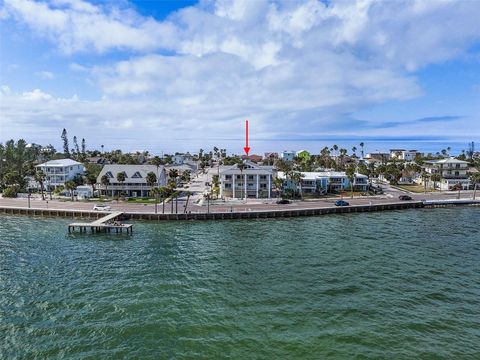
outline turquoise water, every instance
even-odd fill
[[[146,358],[233,358],[290,359],[309,358],[446,358],[480,359],[480,208],[431,209],[276,220],[203,222],[135,223],[134,235],[67,235],[66,220],[0,216],[0,358],[67,358],[71,359]]]

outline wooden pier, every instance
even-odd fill
[[[116,233],[122,233],[125,228],[127,235],[128,233],[133,234],[133,224],[124,224],[117,221],[118,218],[123,215],[123,212],[113,212],[95,221],[88,223],[72,223],[68,225],[68,233],[74,232],[77,227],[81,233],[86,233],[89,227],[92,233],[101,232],[110,233],[114,229]]]

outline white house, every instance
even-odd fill
[[[424,169],[429,175],[438,174],[441,176],[441,181],[437,183],[440,190],[450,190],[459,183],[463,189],[468,189],[471,184],[468,173],[469,166],[468,162],[451,157],[446,159],[425,161],[424,164]],[[432,181],[429,182],[433,185]]]
[[[273,166],[262,166],[247,161],[245,164],[245,169],[241,170],[240,169],[237,164],[220,171],[220,197],[241,198],[245,198],[245,194],[250,198],[271,198],[272,192]]]
[[[77,186],[75,193],[76,194],[78,198],[81,198],[85,199],[93,197],[94,193],[93,194],[93,189],[91,186],[87,185],[80,185],[82,186]]]
[[[345,172],[325,171],[319,172],[301,172],[302,176],[301,189],[303,193],[323,193],[341,191],[346,191],[350,190],[350,181]],[[355,173],[355,177],[353,185],[354,191],[368,191],[369,186],[368,182],[368,178],[366,175]],[[292,180],[288,180],[284,172],[278,172],[277,177],[284,181],[284,188],[295,190],[299,190],[300,188],[299,184],[295,184]]]
[[[71,159],[59,159],[45,162],[36,166],[37,170],[42,170],[46,175],[46,180],[44,185],[47,190],[51,190],[59,186],[64,186],[65,182],[72,180],[78,175],[83,176],[85,169],[83,165],[79,162],[75,161]]]
[[[421,153],[416,150],[395,149],[391,149],[390,152],[390,157],[391,159],[395,159],[408,161],[412,161]]]
[[[101,195],[106,195],[117,196],[123,193],[124,194],[129,197],[147,197],[152,187],[147,184],[147,174],[153,172],[156,176],[158,186],[165,186],[167,182],[167,176],[164,166],[147,165],[148,164],[140,165],[109,164],[104,166],[97,178],[97,189]],[[117,180],[117,175],[124,172],[125,180],[123,183]],[[103,185],[101,180],[104,175],[109,179],[109,185]]]

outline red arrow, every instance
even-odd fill
[[[245,145],[244,150],[248,157],[249,150],[250,152],[250,147],[248,145],[248,118],[246,121],[246,147]]]

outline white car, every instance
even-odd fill
[[[94,211],[110,211],[111,209],[111,207],[107,205],[103,204],[95,204],[93,208]]]

